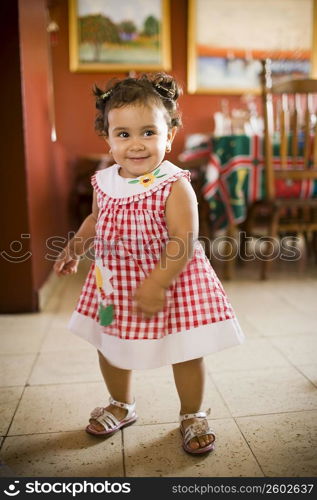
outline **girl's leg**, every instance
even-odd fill
[[[132,371],[119,368],[110,364],[102,354],[98,350],[100,368],[105,382],[110,394],[114,400],[130,404],[133,403],[132,390],[131,384],[132,380]],[[127,410],[118,407],[113,405],[109,405],[105,408],[119,420],[121,420],[127,415]],[[92,428],[98,431],[104,430],[104,427],[95,420],[91,425]]]
[[[200,411],[203,398],[205,378],[204,358],[197,358],[197,359],[175,364],[173,366],[174,379],[180,400],[181,405],[180,414],[193,413]],[[194,449],[206,446],[213,441],[213,436],[207,435],[195,438],[189,442],[189,446]],[[182,424],[185,430],[191,424],[202,420],[195,418],[183,421]]]

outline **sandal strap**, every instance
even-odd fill
[[[136,405],[135,400],[130,404],[114,400],[110,395],[109,399],[109,403],[113,405],[124,409],[128,411],[129,413],[134,411]]]
[[[194,413],[190,413],[184,414],[179,416],[179,420],[181,424],[184,420],[187,420],[193,418],[205,418],[210,415],[211,410],[210,408],[205,412],[206,411],[201,411]]]
[[[120,423],[114,415],[113,415],[108,411],[104,409],[103,413],[100,416],[96,417],[91,416],[93,417],[89,420],[95,420],[101,424],[104,428],[106,430],[111,430],[116,428]]]
[[[93,421],[97,421],[103,426],[106,431],[111,430],[116,428],[121,422],[130,420],[132,418],[136,417],[135,406],[135,401],[131,404],[129,404],[117,401],[110,397],[109,400],[110,404],[121,408],[127,410],[127,413],[124,418],[120,421],[109,411],[102,407],[98,407],[94,409],[91,413],[90,424]]]
[[[187,445],[191,439],[201,437],[199,436],[211,435],[213,436],[215,441],[216,437],[215,432],[209,427],[207,421],[203,421],[205,422],[193,424],[188,426],[184,432],[184,441],[185,445]]]

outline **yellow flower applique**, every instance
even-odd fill
[[[147,187],[154,183],[155,179],[160,178],[165,176],[167,174],[159,175],[160,169],[157,169],[153,174],[151,173],[141,176],[134,180],[127,182],[130,184],[134,184],[139,183],[143,185],[145,187]]]

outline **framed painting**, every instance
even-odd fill
[[[70,71],[75,72],[100,72],[169,70],[171,66],[170,21],[170,0],[69,0],[69,39]]]
[[[260,84],[261,60],[269,57],[272,61],[272,76],[275,81],[292,76],[317,77],[317,0],[221,0],[189,0],[188,31],[188,92],[193,93],[227,94],[260,93]]]

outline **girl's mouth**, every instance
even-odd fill
[[[130,157],[129,159],[133,161],[139,161],[144,160],[148,158],[148,156],[145,156],[141,157]]]

